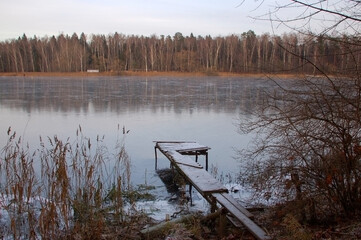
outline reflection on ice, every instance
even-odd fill
[[[232,112],[238,109],[246,110],[255,106],[262,100],[262,88],[268,86],[264,80],[244,78],[204,77],[191,78],[129,77],[102,77],[81,79],[81,78],[40,77],[36,78],[26,78],[22,77],[6,78],[2,77],[0,81],[0,100],[2,105],[9,108],[22,109],[28,112],[36,110],[45,111],[80,112],[88,113],[91,103],[96,112],[112,111],[118,113],[123,113],[127,111],[143,111],[147,109],[154,111],[173,111],[177,113],[184,111],[188,112],[197,109]]]

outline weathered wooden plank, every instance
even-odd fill
[[[194,152],[204,152],[210,149],[209,147],[199,147],[195,148],[178,148],[177,151],[181,153]]]
[[[232,215],[228,214],[227,213],[227,217],[226,215],[227,218],[235,227],[239,228],[243,227],[243,224],[236,218]]]
[[[174,162],[178,164],[180,164],[197,168],[203,168],[200,164],[196,162],[188,156],[182,155],[176,151],[170,151],[166,153],[172,157]]]
[[[260,227],[244,214],[236,207],[223,197],[218,197],[221,195],[217,194],[212,194],[223,207],[232,215],[236,218],[251,232],[253,236],[260,240],[267,240],[272,239],[268,236],[264,230],[260,228]],[[225,203],[224,199],[225,200],[227,201]],[[223,206],[222,202],[223,203],[225,204]]]
[[[184,175],[189,182],[203,195],[203,194],[212,193],[228,192],[227,188],[225,187],[220,183],[209,173],[203,169],[193,167],[179,164],[181,165],[177,166]]]
[[[195,143],[195,141],[173,141],[167,140],[169,141],[154,141],[152,142],[159,143],[188,143],[192,142]]]
[[[196,142],[158,142],[156,143],[158,147],[163,149],[165,151],[174,151],[172,150],[179,151],[195,151],[206,150],[210,149],[209,147],[202,145]]]
[[[222,206],[228,204],[233,204],[235,207],[249,218],[254,218],[254,215],[251,213],[241,205],[230,195],[226,193],[221,193],[223,194],[213,194],[213,195],[217,200],[218,202],[222,204]]]

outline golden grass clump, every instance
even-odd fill
[[[0,231],[2,237],[10,237],[14,239],[58,239],[62,238],[73,239],[102,239],[106,236],[110,237],[107,233],[120,234],[126,232],[121,226],[129,225],[128,221],[132,219],[131,213],[123,213],[125,191],[131,190],[130,179],[130,159],[123,144],[127,133],[123,127],[123,134],[119,134],[115,149],[115,153],[111,153],[103,143],[104,138],[97,137],[94,143],[83,135],[80,125],[76,134],[76,140],[71,143],[69,138],[65,141],[60,140],[57,136],[44,140],[40,137],[40,147],[32,153],[28,145],[24,146],[21,137],[17,138],[16,133],[9,128],[7,133],[9,139],[0,154],[0,219],[9,219],[9,225],[0,220]],[[113,231],[108,229],[117,225],[120,229]]]

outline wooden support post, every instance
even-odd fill
[[[218,233],[220,238],[222,238],[225,234],[226,223],[227,221],[226,217],[226,213],[224,209],[222,209],[221,212],[219,220],[219,226]]]
[[[190,203],[192,207],[192,186],[189,182],[189,189]]]
[[[208,171],[208,152],[206,152],[205,156],[206,154],[206,171]]]
[[[155,170],[157,170],[157,146],[154,147],[155,153]]]
[[[216,211],[217,207],[216,203],[217,204],[216,198],[212,196],[210,196],[211,202],[211,213],[214,213]]]
[[[219,217],[222,212],[223,208],[221,208],[216,211],[216,212],[208,214],[209,215],[204,216],[201,220],[201,222],[213,221]]]
[[[195,154],[196,152],[195,161],[198,162],[198,152],[196,150]]]

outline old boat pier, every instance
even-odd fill
[[[252,219],[254,218],[253,214],[251,213],[237,202],[228,192],[227,188],[214,178],[208,171],[208,153],[209,147],[201,145],[196,142],[180,141],[155,141],[155,167],[156,169],[158,160],[157,151],[158,150],[165,155],[171,164],[184,179],[188,182],[191,194],[191,188],[193,187],[211,204],[211,212],[215,212],[217,209],[221,209],[220,220],[221,218],[220,225],[224,224],[225,218],[227,218],[236,226],[240,226],[240,224],[246,227],[249,232],[255,237],[260,240],[267,239],[271,239],[262,228],[255,223]],[[198,156],[205,155],[206,169],[198,163]],[[195,161],[190,157],[191,156],[195,156]]]

